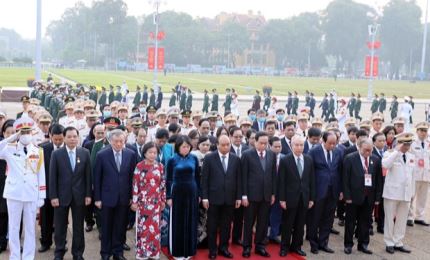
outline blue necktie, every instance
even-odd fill
[[[330,167],[331,165],[331,156],[330,151],[327,151],[327,162]]]
[[[75,164],[76,162],[74,157],[74,153],[73,151],[69,151],[69,157],[71,166],[73,171],[75,170]]]

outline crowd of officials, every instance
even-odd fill
[[[279,244],[279,256],[284,257],[291,253],[306,256],[302,248],[305,239],[309,241],[311,254],[334,253],[329,244],[330,234],[339,234],[333,227],[336,215],[340,226],[344,226],[344,254],[351,254],[355,236],[358,252],[372,254],[369,236],[376,232],[383,233],[387,253],[411,253],[403,243],[406,226],[420,225],[429,226],[425,219],[425,214],[430,178],[430,145],[428,133],[429,123],[420,122],[412,126],[409,96],[399,111],[388,124],[379,99],[370,119],[363,119],[349,109],[358,105],[354,93],[349,100],[338,99],[335,92],[330,93],[327,109],[320,118],[314,115],[315,97],[307,91],[305,107],[299,109],[297,92],[289,96],[285,109],[277,104],[277,99],[264,92],[264,105],[257,91],[246,117],[239,117],[236,90],[227,90],[223,114],[219,113],[216,88],[211,101],[205,90],[203,109],[192,111],[192,92],[179,84],[173,89],[168,109],[162,106],[162,93],[150,89],[150,95],[137,91],[132,101],[126,84],[117,88],[117,98],[112,85],[109,95],[103,87],[100,94],[94,86],[89,88],[37,83],[29,95],[21,98],[23,111],[13,118],[0,111],[0,192],[0,253],[9,247],[9,259],[34,259],[36,248],[35,226],[41,226],[39,253],[45,253],[55,244],[55,259],[62,259],[70,246],[73,259],[83,259],[85,247],[84,232],[93,232],[96,225],[100,241],[101,259],[125,259],[123,251],[131,248],[126,242],[127,231],[134,232],[136,259],[159,259],[163,246],[176,259],[187,259],[195,255],[198,248],[207,248],[209,260],[219,256],[234,258],[229,249],[230,242],[243,247],[242,256],[248,258],[254,253],[264,257],[271,257],[266,248],[268,243]],[[67,240],[67,229],[69,225],[74,229],[70,244]],[[21,232],[24,236],[24,244],[20,243]]]

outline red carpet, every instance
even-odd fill
[[[284,258],[279,257],[280,245],[270,244],[266,247],[266,250],[270,253],[271,257],[272,258],[266,258],[256,255],[253,249],[250,260],[251,259],[260,260],[274,259],[297,260],[304,260],[305,258],[295,254],[288,254],[286,258],[285,256]],[[242,257],[242,247],[240,246],[232,245],[229,247],[229,251],[234,255],[234,259],[248,259]],[[198,249],[196,256],[192,258],[195,259],[200,260],[204,259],[208,259],[209,250],[205,249]],[[169,248],[166,247],[162,248],[162,252],[167,256],[169,256],[169,259],[173,259],[168,253],[168,249]],[[221,256],[218,256],[217,259],[228,259]]]

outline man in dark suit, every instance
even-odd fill
[[[281,153],[285,155],[291,153],[291,139],[296,133],[296,123],[293,121],[288,121],[284,122],[284,137],[281,141],[282,147]]]
[[[270,254],[266,251],[264,242],[267,232],[270,207],[275,202],[276,180],[276,163],[275,156],[272,151],[266,149],[268,144],[268,135],[264,132],[258,132],[255,137],[256,141],[254,149],[250,149],[244,152],[241,159],[242,161],[241,167],[242,177],[242,205],[245,207],[244,212],[244,223],[243,250],[242,257],[249,258],[251,254],[253,226],[256,218],[257,218],[255,241],[256,246],[255,251],[258,255],[265,257],[270,257]]]
[[[45,201],[44,206],[40,208],[40,216],[41,236],[40,240],[41,246],[37,251],[41,253],[45,252],[51,248],[52,242],[52,236],[54,224],[54,210],[48,198]],[[55,124],[50,127],[50,142],[43,143],[39,146],[43,149],[44,156],[45,170],[45,179],[47,184],[47,193],[49,194],[50,189],[49,180],[49,169],[51,154],[55,151],[63,147],[64,141],[63,130],[64,132],[64,127],[58,124]]]
[[[265,110],[261,109],[259,110],[258,110],[256,114],[257,114],[256,120],[253,123],[252,128],[257,131],[264,131],[264,128],[267,114]]]
[[[373,155],[378,157],[381,161],[387,148],[386,147],[386,138],[384,134],[382,133],[376,133],[372,138],[373,144],[374,142],[374,147],[372,153]],[[375,219],[377,223],[377,232],[383,234],[384,232],[384,217],[385,219],[384,204],[382,198],[377,206],[376,204],[374,211]],[[381,182],[381,186],[383,187],[385,182],[385,176],[382,176]],[[373,228],[371,224],[370,227],[373,232]]]
[[[102,259],[108,259],[113,255],[114,260],[120,260],[125,259],[123,255],[123,246],[126,229],[128,212],[129,207],[132,197],[132,181],[136,163],[136,156],[133,151],[125,147],[125,133],[119,129],[115,129],[110,132],[110,141],[111,147],[107,147],[99,152],[97,154],[95,162],[94,179],[94,198],[96,207],[101,209],[102,234],[101,241],[101,252]]]
[[[74,259],[83,259],[83,255],[85,247],[84,232],[84,228],[85,206],[91,204],[91,194],[92,180],[90,154],[85,148],[77,147],[79,140],[79,133],[77,129],[73,127],[67,127],[63,132],[65,147],[59,149],[52,153],[49,170],[50,174],[49,187],[50,185],[49,197],[54,208],[55,240],[56,247],[55,252],[55,259],[63,259],[65,252],[65,247],[67,232],[67,227],[69,212],[70,208],[72,212],[73,233],[72,246],[72,254]]]
[[[343,156],[340,150],[336,148],[337,138],[336,134],[331,131],[323,132],[323,143],[312,149],[309,153],[313,160],[315,169],[316,191],[316,195],[314,207],[309,228],[309,239],[311,246],[311,252],[318,255],[319,249],[328,253],[335,253],[332,249],[328,247],[329,234],[333,224],[337,200],[341,197],[341,180]]]
[[[357,221],[358,231],[358,250],[371,255],[372,251],[368,249],[369,239],[369,222],[374,204],[378,205],[382,195],[382,172],[381,161],[377,156],[372,155],[373,143],[371,139],[363,139],[358,142],[359,151],[352,153],[345,157],[343,169],[343,184],[344,198],[346,202],[346,217],[344,243],[345,248],[344,252],[351,255],[353,243],[354,229]]]
[[[230,153],[230,139],[226,136],[220,136],[218,144],[218,150],[211,153],[206,156],[203,164],[201,184],[203,207],[208,210],[208,231],[209,259],[215,259],[217,255],[217,230],[220,229],[220,233],[219,254],[228,258],[233,258],[233,256],[228,250],[228,246],[230,234],[230,229],[233,216],[234,208],[239,208],[241,204],[241,185],[240,158],[232,153]]]
[[[286,256],[288,252],[294,252],[302,256],[306,256],[305,252],[301,250],[303,240],[305,220],[307,209],[312,207],[315,199],[315,182],[313,161],[310,156],[303,154],[305,138],[295,135],[292,139],[292,146],[293,152],[281,159],[279,170],[278,195],[281,207],[284,210],[282,224],[282,237],[280,255],[282,257]],[[292,241],[290,241],[292,235]]]
[[[230,152],[241,158],[243,152],[249,149],[249,148],[246,144],[242,143],[243,134],[240,128],[236,127],[232,127],[229,134],[232,145],[231,144]],[[242,245],[243,220],[243,206],[235,209],[234,212],[233,223],[232,240],[233,244]]]
[[[358,128],[354,126],[347,128],[348,140],[343,143],[342,144],[347,148],[355,145],[357,138],[356,133],[358,132]]]
[[[304,154],[308,154],[311,149],[316,146],[320,143],[321,135],[321,131],[319,128],[311,127],[308,131],[308,135],[305,142],[304,146],[304,150],[303,152]]]
[[[147,133],[145,129],[142,126],[138,131],[137,133],[136,140],[134,143],[129,146],[135,153],[137,158],[137,163],[141,162],[144,158],[142,153],[141,152],[143,147],[146,142]]]

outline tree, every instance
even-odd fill
[[[338,71],[342,69],[346,66],[348,73],[351,73],[354,65],[358,60],[362,63],[362,58],[366,50],[366,42],[368,34],[368,25],[372,23],[372,19],[375,15],[375,11],[369,6],[355,2],[351,0],[334,0],[328,5],[323,14],[322,21],[325,34],[325,51],[327,55],[332,55],[336,60],[336,70]]]
[[[415,1],[396,0],[392,0],[384,7],[383,16],[380,21],[381,27],[381,37],[384,53],[384,58],[391,62],[391,73],[397,80],[399,77],[400,69],[402,65],[409,62],[410,52],[422,46],[422,38],[420,38],[422,27],[420,20],[421,14],[421,10]]]

